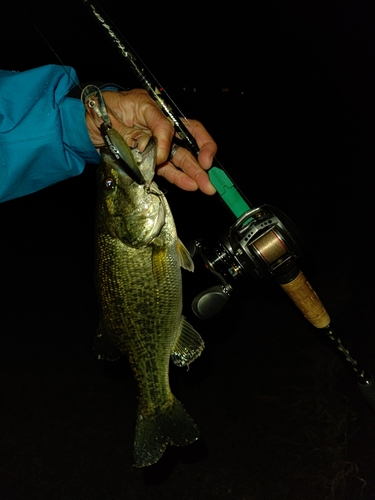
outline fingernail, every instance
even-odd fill
[[[207,187],[207,193],[208,195],[212,195],[216,193],[216,190],[212,183],[210,182]]]

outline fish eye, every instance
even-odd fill
[[[115,187],[115,182],[113,178],[109,177],[108,177],[103,180],[103,187],[106,191],[110,191],[114,189]]]

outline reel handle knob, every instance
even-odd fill
[[[192,309],[196,316],[201,319],[208,319],[214,316],[222,309],[229,299],[231,294],[231,289],[227,288],[222,285],[217,285],[212,287],[211,287],[197,295],[192,302]]]

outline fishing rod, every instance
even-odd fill
[[[360,391],[371,407],[375,411],[375,378],[363,369],[344,346],[332,329],[330,317],[318,296],[298,266],[297,261],[303,251],[299,233],[288,217],[279,210],[269,205],[254,208],[242,193],[215,157],[213,165],[208,171],[209,178],[222,200],[237,219],[227,232],[211,245],[198,239],[190,245],[191,255],[200,254],[207,268],[222,282],[202,292],[195,297],[191,306],[198,317],[206,319],[218,313],[226,303],[233,292],[234,283],[243,276],[249,275],[261,278],[274,278],[310,323],[331,340],[338,353],[351,369],[357,380]],[[129,48],[128,44],[93,0],[83,0],[84,4],[98,22],[127,63],[138,80],[170,121],[179,135],[182,143],[196,158],[199,154],[199,148],[194,138],[180,118],[182,114],[166,91]]]
[[[173,125],[178,134],[183,145],[191,152],[194,157],[198,157],[199,153],[199,148],[195,139],[186,127],[180,117],[182,114],[167,92],[160,84],[140,59],[136,57],[129,44],[109,20],[109,19],[99,7],[97,3],[91,0],[83,0],[84,4],[103,29],[106,34],[125,60],[141,85],[142,85]],[[212,163],[216,164],[209,169],[208,174],[211,182],[214,186],[222,200],[236,218],[240,216],[253,207],[215,157]]]

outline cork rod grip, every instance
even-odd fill
[[[326,328],[330,323],[330,318],[322,303],[302,272],[300,271],[296,278],[290,282],[285,284],[280,284],[280,285],[306,318],[309,321],[317,328]]]

